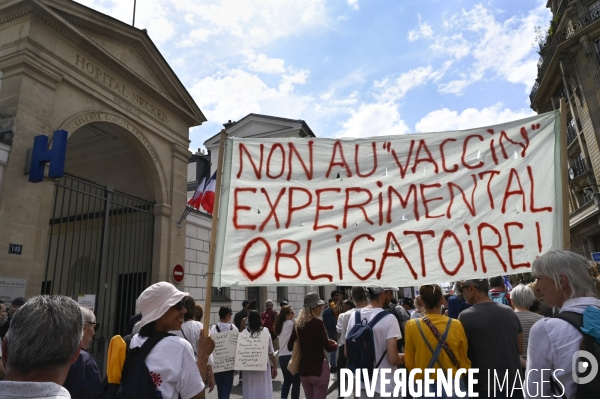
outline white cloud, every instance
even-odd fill
[[[227,46],[229,54],[233,54],[241,48],[258,48],[282,38],[294,35],[310,29],[327,27],[329,17],[325,10],[325,0],[313,0],[309,2],[299,2],[291,0],[261,0],[259,6],[255,6],[250,2],[238,0],[208,0],[200,2],[193,0],[160,0],[172,4],[175,10],[181,13],[192,14],[196,25],[209,32],[209,36]],[[195,43],[200,42],[198,38],[189,36],[180,40],[184,43],[190,42]]]
[[[503,103],[499,103],[482,109],[468,108],[459,113],[446,108],[440,109],[430,112],[418,122],[416,123],[415,128],[417,132],[428,132],[443,131],[467,129],[492,125],[528,117],[534,115],[533,111],[529,109],[512,110],[507,108],[503,108]]]
[[[234,69],[226,71],[222,71],[214,76],[203,78],[191,87],[190,92],[209,120],[220,122],[232,119],[238,119],[250,113],[265,113],[280,116],[297,118],[298,112],[313,100],[308,97],[301,97],[294,94],[295,86],[306,82],[308,71],[298,71],[282,75],[281,80],[277,88],[269,87],[259,76],[240,69]]]
[[[284,94],[291,93],[294,89],[297,84],[305,84],[308,78],[309,72],[306,70],[302,70],[300,71],[296,71],[282,76],[282,80],[279,86],[279,91]]]
[[[434,43],[429,46],[430,51],[437,56],[446,55],[450,56],[455,59],[460,59],[469,55],[471,48],[471,44],[463,36],[461,32],[450,36],[444,36],[436,37]]]
[[[443,94],[451,94],[462,95],[463,91],[468,85],[472,83],[471,81],[464,79],[455,80],[445,83],[440,84],[438,87],[438,91]]]
[[[470,10],[457,13],[444,21],[444,27],[449,30],[459,29],[463,32],[434,38],[434,42],[430,47],[433,53],[439,55],[448,55],[456,59],[463,59],[470,55],[470,65],[462,63],[461,78],[438,85],[441,93],[448,93],[461,94],[465,88],[491,74],[499,77],[511,83],[522,84],[528,89],[536,77],[537,71],[536,65],[538,56],[532,49],[531,44],[535,37],[535,26],[544,26],[549,18],[549,12],[545,7],[545,2],[539,1],[538,6],[531,10],[528,14],[513,16],[503,21],[499,19],[500,14],[496,14],[481,4],[475,6]]]
[[[270,58],[264,54],[256,54],[253,50],[249,50],[245,52],[246,58],[246,63],[249,69],[253,71],[258,72],[270,74],[282,74],[286,71],[285,66],[285,62],[283,59],[275,58]]]
[[[426,83],[430,80],[438,80],[444,73],[444,69],[435,70],[430,66],[425,67],[421,67],[410,70],[402,74],[397,78],[386,77],[384,80],[375,82],[373,86],[377,89],[381,89],[375,96],[379,102],[395,102],[400,100],[405,97],[406,93],[410,90]]]
[[[421,16],[419,13],[418,18],[419,22],[416,28],[410,31],[408,35],[408,40],[412,42],[417,40],[421,38],[432,38],[434,33],[430,25],[426,22],[421,22]]]
[[[190,13],[187,13],[184,17],[184,21],[189,24],[192,25],[194,24],[194,15]]]
[[[353,8],[353,9],[358,10],[359,8],[358,0],[347,0],[348,5]]]
[[[336,137],[342,137],[351,138],[405,134],[410,130],[400,116],[398,108],[394,103],[373,103],[371,104],[361,104],[357,110],[353,111],[351,117],[342,125],[342,129],[335,134]]]

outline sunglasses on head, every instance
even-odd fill
[[[94,325],[94,327],[93,327],[95,332],[97,332],[100,327],[100,323],[93,322],[89,322],[87,321],[84,323]]]

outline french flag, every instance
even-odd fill
[[[203,177],[203,178],[197,188],[193,196],[187,203],[191,206],[198,210],[200,209],[202,199],[204,190],[205,189],[206,177]]]
[[[201,205],[209,214],[213,213],[214,204],[214,200],[216,188],[216,171],[211,177],[209,181],[207,182],[202,195],[201,200]]]

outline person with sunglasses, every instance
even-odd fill
[[[208,359],[214,348],[214,342],[210,336],[204,338],[201,332],[199,337],[197,359],[195,359],[193,347],[186,339],[167,333],[181,330],[184,320],[184,316],[187,312],[184,299],[190,294],[178,290],[175,286],[167,282],[159,282],[148,287],[140,296],[137,301],[142,315],[140,332],[131,338],[130,348],[141,347],[151,335],[163,333],[164,337],[153,347],[145,359],[146,365],[155,384],[156,389],[164,399],[183,399],[198,398],[205,387],[204,381],[206,380]]]
[[[66,379],[63,385],[69,392],[72,398],[85,399],[95,399],[102,389],[102,378],[94,358],[85,351],[89,346],[96,332],[99,328],[100,324],[96,322],[96,317],[90,309],[84,307],[80,307],[83,318],[83,331],[80,354],[76,361],[71,366]]]

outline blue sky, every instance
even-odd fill
[[[196,151],[229,120],[239,120],[250,112],[304,120],[318,137],[358,137],[460,129],[489,125],[532,115],[528,95],[536,76],[538,59],[535,26],[547,27],[551,17],[545,0],[499,0],[481,1],[459,0],[294,0],[138,0],[135,27],[144,28],[198,104],[209,121],[190,131],[190,150]],[[131,24],[133,0],[80,0],[82,4]]]

